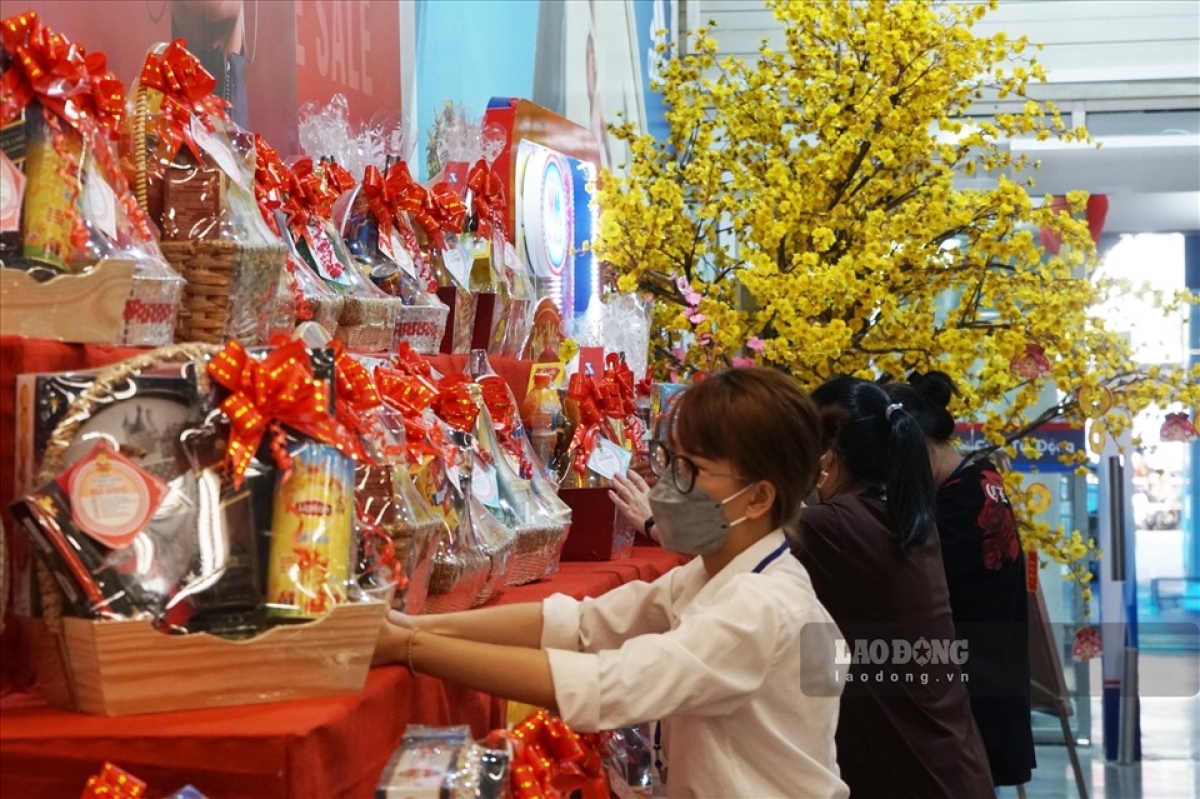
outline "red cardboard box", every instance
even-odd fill
[[[617,509],[609,497],[607,488],[564,488],[559,491],[559,496],[572,510],[572,522],[562,554],[562,561],[604,561],[624,559],[631,557],[635,536],[634,528]]]

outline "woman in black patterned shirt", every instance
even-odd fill
[[[966,458],[951,445],[956,423],[947,407],[958,390],[951,378],[940,371],[910,375],[908,384],[891,383],[883,386],[891,398],[917,419],[927,437],[937,494],[936,517],[957,638],[969,640],[969,657],[964,665],[974,717],[986,747],[994,786],[1017,785],[1029,782],[1036,761],[1032,736],[1028,639],[1028,605],[1024,556],[1020,544],[1016,520],[997,468],[990,460]]]

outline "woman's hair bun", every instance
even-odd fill
[[[948,408],[953,397],[959,395],[960,391],[950,376],[943,372],[935,370],[926,373],[912,372],[908,378],[908,383],[923,399],[932,404],[943,409]]]

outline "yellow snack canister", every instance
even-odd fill
[[[320,617],[346,598],[346,586],[352,575],[353,518],[354,514],[354,461],[331,446],[308,441],[293,450],[291,472],[281,474],[276,490],[272,522],[272,532],[267,580],[267,609],[270,618],[304,620]]]

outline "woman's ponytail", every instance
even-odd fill
[[[902,548],[910,548],[924,543],[936,522],[935,494],[936,490],[928,455],[925,435],[918,421],[898,405],[889,405],[890,434],[888,443],[889,455],[887,466],[887,504],[889,516],[896,531]]]
[[[926,540],[935,523],[935,488],[925,435],[920,422],[901,401],[890,398],[883,388],[866,380],[840,376],[815,389],[812,396],[825,419],[834,419],[832,447],[856,484],[885,489],[890,522],[902,548],[918,546]]]

